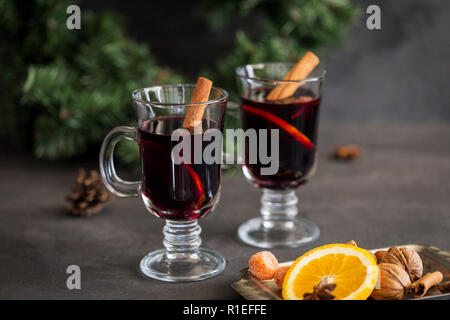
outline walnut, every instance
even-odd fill
[[[393,247],[388,250],[381,260],[381,263],[391,263],[401,265],[409,275],[411,282],[413,282],[421,278],[423,273],[423,266],[422,261],[418,253],[408,248],[404,247],[401,248]]]
[[[405,293],[407,288],[410,286],[411,282],[408,274],[402,266],[398,264],[386,263],[382,263],[378,265],[380,273],[379,274],[379,283],[376,287],[372,292],[371,297],[377,300],[398,300],[402,299]]]

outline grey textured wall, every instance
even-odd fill
[[[341,48],[329,53],[327,63],[329,74],[322,116],[323,120],[378,122],[450,122],[450,1],[444,0],[380,0],[376,1],[358,1],[364,9],[369,4],[378,4],[382,12],[382,30],[368,30],[365,26],[365,20],[356,23],[348,40]]]

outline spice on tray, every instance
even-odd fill
[[[334,157],[341,160],[354,160],[360,157],[362,153],[361,149],[356,145],[354,144],[347,144],[349,145],[344,145],[340,146],[336,149],[334,153]]]
[[[311,293],[305,293],[303,296],[304,300],[331,300],[335,298],[335,297],[332,293],[332,291],[338,286],[334,283],[328,283],[328,278],[324,277],[318,284],[313,287],[313,292]]]
[[[424,276],[410,285],[409,290],[409,292],[412,293],[415,298],[419,298],[424,296],[428,291],[430,288],[438,284],[443,280],[443,276],[441,272],[440,271],[436,271],[432,273],[428,273]]]
[[[418,298],[428,295],[434,295],[450,293],[450,281],[442,282],[444,275],[439,271],[428,273],[422,277],[423,265],[420,255],[415,251],[406,247],[392,247],[388,250],[380,250],[373,254],[369,252],[376,260],[378,264],[372,266],[377,269],[378,279],[376,283],[374,277],[372,286],[366,294],[356,295],[350,299],[365,299],[369,296],[376,300],[398,300],[411,297]],[[289,279],[285,280],[287,273],[292,265],[279,267],[277,258],[269,251],[262,251],[253,255],[249,261],[249,271],[255,277],[261,280],[269,280],[273,279],[275,283],[282,291],[283,299],[298,300],[301,296],[305,300],[322,300],[341,299],[341,292],[332,293],[338,283],[329,283],[329,276],[321,274],[322,280],[316,284],[312,281],[307,280],[311,275],[307,277],[303,274],[302,286],[306,286],[303,281],[307,281],[313,288],[312,293],[305,289],[299,296],[295,291],[291,293],[294,282],[302,271],[296,267],[301,259],[307,257],[309,253],[305,254],[294,262],[294,268],[289,275]],[[331,251],[331,247],[338,247],[343,245],[335,244],[311,250],[311,254],[319,249]],[[356,241],[352,240],[344,244],[356,247],[355,250],[359,250]],[[324,260],[322,268],[331,261]],[[310,269],[309,273],[315,274],[318,272]],[[341,272],[347,272],[341,265]],[[444,274],[447,279],[448,274]],[[330,276],[334,279],[334,275]]]
[[[291,266],[285,266],[278,268],[276,272],[275,271],[274,280],[275,282],[280,289],[282,288],[283,281],[287,272],[290,267]]]
[[[392,263],[401,265],[409,275],[412,283],[422,277],[423,269],[423,265],[422,260],[417,252],[408,248],[404,247],[399,248],[395,247],[391,247],[388,251],[383,257],[381,261],[383,263]]]
[[[377,260],[377,263],[381,263],[382,260],[385,255],[386,255],[387,251],[388,250],[380,250],[376,252],[375,251],[375,256]]]
[[[382,263],[378,265],[379,269],[379,285],[372,292],[371,297],[377,300],[399,300],[403,298],[405,293],[407,289],[411,283],[410,278],[408,274],[402,266],[398,264],[388,263]]]
[[[446,281],[446,282],[441,283],[435,286],[440,292],[442,294],[450,293],[450,281]]]

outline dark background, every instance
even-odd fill
[[[450,161],[449,60],[450,0],[392,0],[388,1],[357,1],[364,10],[370,4],[378,4],[382,11],[382,31],[369,31],[365,25],[365,15],[355,23],[345,43],[340,47],[329,48],[325,58],[328,72],[319,131],[319,153],[317,173],[307,185],[298,189],[300,214],[317,223],[322,231],[318,241],[306,247],[295,249],[277,249],[272,252],[282,261],[292,260],[317,245],[355,240],[359,246],[367,249],[412,243],[432,245],[449,251],[450,217]],[[89,218],[72,217],[66,211],[64,197],[74,185],[79,165],[99,169],[96,162],[38,160],[32,156],[3,152],[0,156],[0,299],[240,299],[230,284],[239,279],[239,271],[246,266],[250,255],[259,250],[244,244],[237,239],[236,230],[241,223],[259,214],[260,191],[247,183],[242,175],[223,175],[221,200],[216,210],[201,220],[203,245],[221,252],[227,259],[227,268],[219,276],[202,282],[183,284],[170,284],[142,278],[137,269],[140,259],[150,251],[161,248],[163,222],[147,212],[137,199],[115,199],[100,213]],[[146,41],[162,63],[173,66],[195,78],[198,71],[232,48],[235,29],[242,27],[249,28],[255,38],[262,23],[261,17],[233,20],[227,28],[217,34],[210,33],[201,19],[185,14],[190,8],[189,2],[157,1],[86,1],[79,5],[100,11],[109,10],[127,15],[130,34],[139,40]],[[362,158],[350,163],[335,161],[331,156],[336,145],[356,142],[363,150]],[[82,268],[82,291],[66,289],[66,267],[73,263]]]
[[[325,61],[328,73],[321,117],[323,121],[382,123],[433,122],[450,123],[449,103],[450,99],[450,64],[448,60],[450,56],[450,1],[442,0],[415,0],[371,1],[356,1],[364,11],[361,18],[355,22],[349,36],[341,47],[328,48]],[[130,35],[139,40],[147,42],[161,63],[172,66],[189,75],[194,79],[202,68],[223,56],[232,48],[235,30],[242,28],[248,31],[253,38],[257,38],[264,22],[263,18],[256,14],[250,18],[233,18],[224,29],[216,33],[209,31],[202,16],[186,13],[192,10],[192,1],[118,1],[96,0],[98,1],[81,1],[80,6],[100,11],[106,10],[127,15],[127,24]],[[367,30],[365,8],[371,4],[380,5],[382,26],[382,30]]]

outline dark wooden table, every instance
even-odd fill
[[[258,214],[260,191],[246,183],[242,176],[224,176],[221,201],[216,211],[200,221],[203,231],[203,246],[218,250],[227,258],[228,266],[222,274],[212,279],[196,283],[172,284],[146,279],[139,275],[137,269],[139,260],[149,251],[161,247],[163,222],[145,212],[144,207],[136,199],[116,199],[101,213],[90,218],[73,218],[65,212],[63,197],[72,188],[79,164],[63,164],[35,160],[29,157],[2,154],[0,161],[0,298],[21,299],[229,299],[241,298],[229,285],[239,279],[239,270],[246,266],[249,256],[257,250],[241,243],[236,237],[236,230],[240,223]],[[333,125],[325,123],[321,125],[318,170],[316,176],[306,185],[298,190],[301,214],[315,221],[321,227],[321,237],[312,246],[355,239],[361,247],[370,248],[413,243],[434,245],[446,250],[450,250],[450,125]],[[365,152],[359,160],[349,163],[338,162],[330,158],[333,148],[341,143],[358,143]],[[66,287],[66,267],[73,264],[80,265],[82,272],[82,289],[69,291]],[[281,261],[294,259],[313,246],[296,249],[278,249],[273,251]]]

